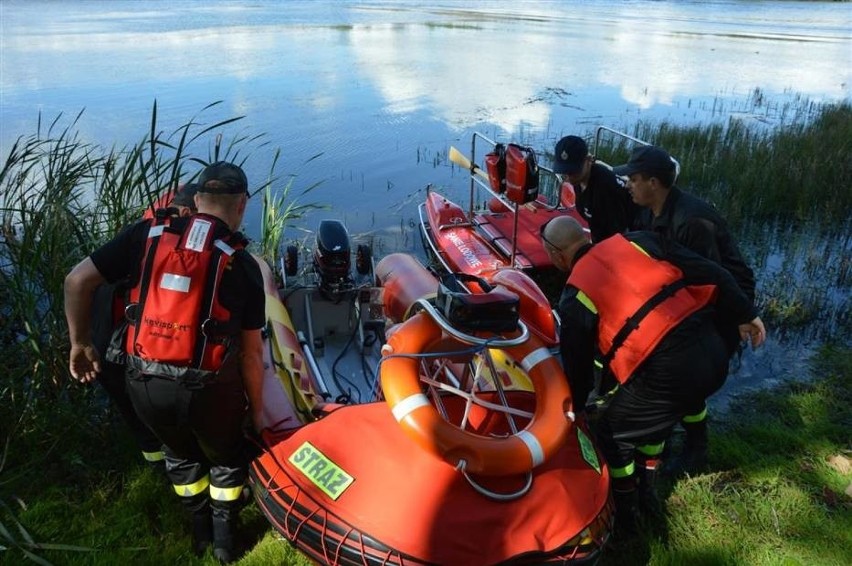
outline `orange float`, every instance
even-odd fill
[[[504,350],[529,376],[535,389],[535,411],[527,426],[516,434],[498,438],[481,436],[464,430],[445,420],[422,392],[420,378],[421,357],[412,356],[424,353],[442,337],[441,327],[425,313],[419,313],[404,323],[391,335],[383,350],[383,359],[380,372],[382,389],[387,403],[406,434],[427,451],[438,456],[451,465],[469,473],[490,476],[498,476],[527,473],[550,458],[565,442],[572,423],[566,414],[572,407],[570,390],[560,364],[537,337],[531,335],[524,343]]]

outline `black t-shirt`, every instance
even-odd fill
[[[578,212],[585,218],[589,225],[592,241],[597,242],[618,233],[623,233],[631,228],[638,207],[633,202],[628,191],[611,170],[599,163],[594,163],[591,168],[588,181],[584,190],[578,190],[576,197],[576,204]]]
[[[651,230],[666,238],[686,247],[696,253],[717,263],[729,271],[745,294],[753,301],[755,296],[755,279],[753,271],[746,263],[725,221],[712,205],[688,193],[683,192],[676,187],[672,187],[659,216],[655,218],[650,208],[644,208],[637,216],[634,224],[636,230]]]
[[[259,267],[253,257],[245,250],[237,250],[232,257],[231,265],[223,274],[218,297],[221,304],[230,312],[235,328],[246,330],[254,330],[262,328],[265,324],[265,296],[263,280]],[[139,279],[149,230],[152,220],[143,220],[124,229],[112,240],[93,252],[90,257],[101,275],[110,283],[126,281],[132,287]],[[227,240],[232,234],[227,225],[218,218],[208,215],[202,215],[214,221],[214,238]],[[172,221],[172,226],[182,230],[186,225],[189,218],[179,218]]]

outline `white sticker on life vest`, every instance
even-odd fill
[[[212,227],[212,222],[198,218],[194,218],[187,237],[185,247],[187,249],[199,252],[203,250],[204,246],[207,241],[208,235]]]
[[[189,291],[190,285],[190,278],[186,276],[169,273],[164,273],[160,282],[160,288],[186,293]]]

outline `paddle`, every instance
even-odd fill
[[[487,172],[481,169],[478,165],[472,164],[470,160],[458,150],[455,147],[451,146],[449,152],[449,159],[454,163],[466,170],[470,171],[484,179],[485,181],[489,181],[489,177]]]
[[[449,151],[449,159],[454,163],[464,169],[468,170],[482,178],[490,184],[489,176],[487,172],[481,169],[478,165],[472,164],[470,160],[452,145]],[[525,203],[524,207],[534,212],[536,208],[534,203]]]

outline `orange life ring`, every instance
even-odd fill
[[[571,423],[564,413],[572,408],[570,390],[560,364],[534,335],[530,335],[529,339],[520,345],[507,349],[506,353],[520,364],[530,377],[535,391],[536,410],[526,428],[516,434],[500,438],[481,436],[461,429],[445,420],[422,392],[419,377],[420,359],[400,356],[387,358],[381,365],[381,385],[387,403],[406,434],[426,450],[440,457],[455,467],[463,460],[465,472],[493,476],[526,473],[552,456],[565,442]],[[427,347],[441,338],[441,328],[425,313],[419,313],[400,325],[388,340],[383,354],[414,354],[426,351]]]

